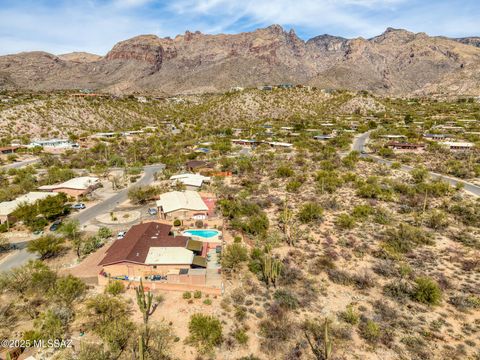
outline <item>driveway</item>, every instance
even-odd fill
[[[154,180],[154,174],[159,171],[163,170],[165,166],[162,164],[144,166],[144,174],[142,178],[128,188],[122,190],[113,196],[100,203],[72,216],[71,218],[79,220],[80,224],[84,225],[89,221],[95,218],[99,215],[113,210],[116,206],[122,203],[128,199],[128,191],[134,187],[150,185]],[[0,272],[9,270],[15,267],[20,266],[32,259],[36,259],[37,255],[29,253],[26,249],[27,242],[17,246],[21,249],[15,251],[0,261]]]
[[[387,165],[391,165],[393,162],[389,160],[371,154],[361,153],[365,151],[365,144],[368,142],[370,134],[370,131],[359,135],[354,139],[352,146],[352,150],[360,152],[362,157],[371,159],[378,163]],[[434,172],[429,171],[430,178],[442,180],[454,186],[458,184],[462,184],[465,191],[469,192],[477,196],[480,196],[480,186],[478,186],[463,180],[446,175],[441,174]],[[410,172],[414,167],[406,165],[401,165],[400,170],[407,172]]]

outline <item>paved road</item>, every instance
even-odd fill
[[[102,214],[111,211],[118,205],[127,200],[128,196],[128,191],[134,187],[148,185],[153,182],[155,173],[164,169],[163,163],[158,165],[152,165],[144,167],[144,176],[134,184],[128,188],[122,190],[113,196],[98,204],[77,214],[71,217],[78,220],[82,226],[89,221]],[[26,249],[27,242],[16,245],[21,249],[16,251],[0,262],[0,272],[19,266],[27,262],[28,260],[37,258],[37,255],[29,253]]]
[[[107,213],[114,209],[117,206],[127,200],[128,196],[128,191],[134,187],[147,185],[153,182],[155,173],[164,169],[164,164],[156,165],[146,166],[144,169],[144,176],[138,181],[134,184],[128,188],[122,190],[113,196],[100,203],[77,214],[72,216],[72,218],[77,219],[80,223],[82,225],[102,214]]]
[[[0,167],[3,169],[7,169],[5,170],[16,168],[14,169],[19,168],[29,165],[31,165],[39,161],[39,159],[37,158],[33,158],[35,159],[32,159],[16,162],[6,165]]]
[[[28,241],[20,243],[16,243],[16,245],[20,250],[10,253],[5,259],[1,260],[0,267],[0,272],[8,270],[23,264],[29,261],[29,260],[33,260],[38,258],[38,256],[27,251],[26,248]]]
[[[372,159],[378,163],[389,165],[391,165],[392,161],[371,154],[361,153],[365,151],[365,144],[369,141],[370,132],[366,132],[357,136],[354,140],[352,146],[352,150],[360,152],[362,157],[364,157]],[[462,184],[464,189],[465,190],[477,196],[480,196],[480,186],[476,185],[460,179],[445,175],[440,174],[435,172],[429,172],[431,178],[435,179],[439,179],[445,181],[450,184],[454,186],[458,184]],[[401,165],[400,169],[406,172],[410,172],[414,167],[406,165]]]

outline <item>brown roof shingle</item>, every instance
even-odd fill
[[[125,262],[144,263],[149,251],[150,247],[185,247],[189,238],[182,236],[176,236],[170,235],[171,226],[155,222],[149,222],[133,226],[127,233],[123,239],[117,240],[111,245],[102,261],[98,265],[107,265],[120,262]]]

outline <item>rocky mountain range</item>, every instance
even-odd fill
[[[382,34],[370,39],[359,38],[349,39],[328,35],[321,35],[305,41],[299,38],[293,30],[287,31],[276,24],[256,31],[229,35],[209,35],[198,32],[187,32],[174,38],[160,38],[154,35],[142,35],[118,43],[104,56],[82,53],[63,54],[58,56],[43,52],[30,52],[0,56],[0,89],[45,90],[78,89],[90,89],[113,93],[132,93],[136,92],[163,95],[225,91],[232,87],[253,87],[265,84],[291,83],[338,89],[364,90],[387,95],[417,95],[438,94],[480,96],[480,38],[451,39],[444,37],[431,37],[424,33],[414,33],[404,30],[389,28]]]

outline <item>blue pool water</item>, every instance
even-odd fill
[[[188,230],[183,232],[183,235],[190,236],[195,236],[205,238],[211,238],[219,235],[220,232],[216,230],[208,229],[204,230],[198,229],[194,229],[192,230]]]

